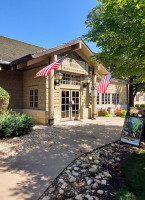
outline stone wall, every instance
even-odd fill
[[[10,99],[9,108],[16,109],[21,109],[23,105],[23,91],[22,82],[23,84],[22,77],[22,72],[6,70],[2,69],[4,70],[0,71],[0,86],[6,90],[9,94],[10,95]]]
[[[35,74],[44,67],[44,66],[42,67],[29,70],[23,72],[23,109],[31,109],[30,106],[30,90],[38,89],[38,109],[35,110],[46,110],[46,105],[48,109],[48,97],[49,99],[48,92],[49,88],[48,81],[46,78],[47,77],[42,77],[34,78]]]

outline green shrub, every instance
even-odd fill
[[[121,117],[124,118],[125,118],[126,114],[127,111],[125,110],[121,110]]]
[[[31,128],[32,128],[33,124],[32,118],[24,114],[22,115],[14,113],[12,114],[4,114],[0,115],[0,137],[20,136],[21,135],[28,134],[26,133],[30,132]]]
[[[7,91],[5,91],[1,86],[0,88],[0,113],[4,113],[6,111],[9,104],[9,99],[10,97]]]
[[[135,104],[135,107],[140,107],[140,104]]]
[[[109,114],[110,113],[106,110],[105,112],[104,110],[104,116],[108,116]]]
[[[145,107],[145,104],[140,104],[140,107]]]

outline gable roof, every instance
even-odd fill
[[[12,39],[2,36],[0,36],[0,63],[6,63],[4,62],[8,63],[14,60],[18,59],[27,55],[30,54],[36,53],[37,51],[41,51],[45,49],[45,48],[40,47],[38,46],[32,45],[27,43]]]
[[[96,61],[89,61],[90,57],[94,55],[94,54],[91,50],[81,38],[78,38],[69,42],[62,44],[52,48],[47,49],[45,48],[33,45],[23,42],[12,39],[2,36],[0,36],[0,64],[3,64],[11,66],[26,62],[30,60],[36,59],[40,57],[50,56],[56,53],[56,54],[61,52],[61,54],[63,49],[65,51],[70,50],[74,50],[74,48],[77,44],[77,48],[82,49],[77,51],[77,52],[80,57],[84,56],[82,54],[82,50],[83,52],[87,59],[87,60],[93,64],[93,66],[100,66],[103,74],[108,74],[108,71],[105,69],[106,68]]]

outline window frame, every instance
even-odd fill
[[[30,97],[29,102],[29,107],[32,109],[38,109],[38,96],[39,92],[38,94],[38,89],[30,89],[29,93]]]
[[[110,102],[110,93],[102,93],[102,103],[103,105],[107,105],[108,104],[109,106]]]
[[[116,105],[119,104],[119,94],[117,93],[112,93],[112,104]]]
[[[65,84],[70,85],[75,85],[80,86],[81,79],[80,75],[71,74],[63,73],[63,76],[60,82],[60,84],[62,84],[67,85]]]

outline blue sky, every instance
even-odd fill
[[[0,35],[2,35],[11,38],[29,43],[47,48],[50,48],[77,38],[88,32],[87,31],[85,21],[87,17],[88,13],[93,7],[97,5],[96,0],[71,0],[73,1],[65,0],[22,0],[24,1],[16,0],[0,0]],[[95,52],[98,50],[95,44],[91,43],[87,43],[90,48]]]

